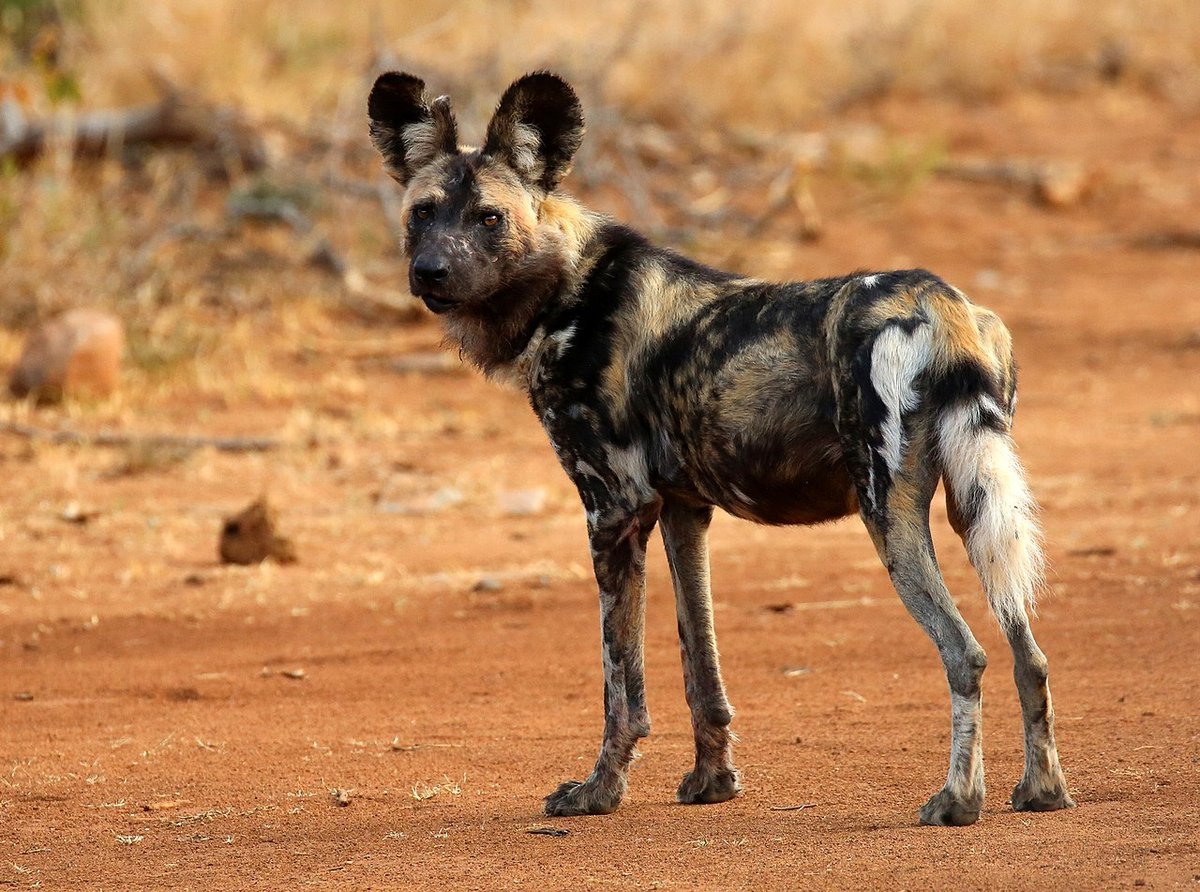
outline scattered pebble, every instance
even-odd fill
[[[568,836],[570,831],[564,828],[544,825],[536,825],[525,830],[526,834],[552,837],[559,838]]]
[[[1000,289],[1003,279],[1000,273],[994,269],[986,268],[976,272],[974,279],[975,288],[979,289],[996,290]]]
[[[799,677],[811,674],[812,669],[805,667],[789,667],[783,669],[783,675],[786,677]]]
[[[167,810],[177,808],[189,803],[191,800],[181,799],[165,800],[147,803],[142,806],[143,811],[154,811]]]
[[[282,670],[279,674],[287,678],[297,680],[303,680],[306,676],[306,671],[301,668],[294,668],[296,669]]]
[[[489,576],[485,576],[476,581],[472,587],[471,591],[476,593],[491,592],[497,592],[503,590],[504,586],[503,582],[495,577]]]
[[[497,496],[498,507],[503,514],[510,516],[531,516],[539,514],[543,511],[547,498],[546,489],[538,487],[534,489],[502,491]]]
[[[1092,185],[1093,175],[1081,165],[1071,162],[1055,162],[1044,165],[1040,170],[1036,182],[1036,191],[1038,199],[1048,206],[1061,208],[1079,203],[1086,195]]]
[[[427,495],[418,497],[403,501],[379,501],[375,507],[382,513],[399,515],[418,516],[434,514],[464,502],[464,496],[458,489],[451,487],[442,487]]]
[[[20,702],[29,702],[34,700],[34,696],[31,692],[25,691],[17,692],[13,695],[13,699]]]
[[[344,789],[336,788],[331,791],[331,797],[334,804],[338,807],[346,807],[350,804],[351,798],[351,791]]]
[[[70,523],[81,525],[86,524],[95,518],[99,516],[100,512],[96,510],[85,510],[81,508],[78,502],[73,501],[67,504],[59,516],[61,520]]]

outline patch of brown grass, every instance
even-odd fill
[[[611,152],[620,123],[654,123],[676,154],[687,130],[707,132],[732,146],[740,134],[786,135],[840,110],[885,95],[942,96],[967,103],[999,99],[1016,90],[1077,91],[1110,81],[1160,94],[1187,108],[1200,107],[1200,22],[1192,0],[869,0],[856,4],[770,0],[733,6],[720,0],[681,0],[652,4],[618,0],[603,7],[574,2],[454,0],[331,6],[318,0],[181,0],[165,4],[82,0],[57,18],[54,63],[0,38],[0,85],[32,115],[72,105],[48,86],[48,65],[69,73],[81,109],[130,104],[152,97],[151,69],[216,101],[237,104],[262,126],[274,150],[271,187],[288,196],[330,174],[366,181],[379,171],[366,139],[363,103],[372,75],[382,67],[403,67],[425,75],[432,90],[453,93],[466,140],[477,137],[499,90],[520,72],[545,67],[561,70],[577,84],[587,105],[593,133],[587,152]],[[22,331],[37,319],[76,305],[100,305],[117,311],[129,329],[130,363],[119,407],[164,405],[184,392],[215,402],[302,403],[319,385],[297,375],[311,340],[339,331],[348,319],[338,282],[306,263],[309,247],[287,226],[231,221],[226,204],[231,193],[259,187],[210,179],[187,152],[151,152],[85,166],[54,150],[31,169],[0,168],[0,369],[15,360]],[[404,282],[385,219],[371,201],[326,189],[308,212],[338,253],[377,282]],[[876,164],[843,170],[883,196],[901,196],[924,183],[943,155],[936,133],[928,141],[898,147]],[[629,179],[615,196],[576,180],[586,199],[626,217]],[[694,197],[729,205],[718,178],[701,183],[693,176]],[[690,245],[708,260],[738,264],[715,249]],[[336,389],[344,368],[330,368],[320,387]],[[697,237],[725,235],[691,221]]]
[[[582,82],[591,102],[606,101],[647,119],[717,121],[770,129],[797,125],[815,110],[888,90],[981,99],[1027,88],[1072,89],[1097,78],[1127,79],[1192,104],[1200,100],[1200,19],[1191,0],[866,0],[860,3],[777,0],[732,5],[719,0],[677,0],[649,5],[622,0],[597,7],[579,2],[504,2],[411,0],[405,3],[349,4],[334,10],[319,0],[187,0],[152,5],[126,1],[82,4],[84,38],[67,44],[85,103],[128,102],[146,95],[145,70],[155,65],[175,80],[258,111],[302,122],[343,112],[360,121],[362,80],[379,58],[427,75],[437,88],[470,86],[458,99],[476,119],[488,109],[498,88],[518,73],[538,67],[559,68]]]

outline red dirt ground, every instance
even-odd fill
[[[580,509],[523,399],[467,374],[397,375],[356,355],[356,344],[385,337],[390,351],[434,347],[433,324],[398,332],[340,331],[337,350],[294,350],[293,372],[327,399],[179,405],[135,417],[130,426],[276,434],[303,445],[266,457],[200,452],[179,466],[132,476],[110,476],[111,453],[0,438],[5,495],[0,520],[0,885],[58,888],[857,888],[1196,888],[1200,883],[1200,297],[1200,256],[1194,250],[1130,248],[1130,238],[1195,222],[1200,196],[1195,154],[1200,126],[1149,101],[1098,95],[1057,102],[1031,98],[975,109],[887,104],[869,114],[900,133],[928,129],[975,153],[1075,158],[1106,171],[1109,186],[1085,205],[1049,211],[1004,188],[933,179],[894,207],[833,183],[817,185],[829,232],[819,245],[796,246],[785,265],[793,277],[908,263],[932,267],[1002,314],[1014,332],[1023,375],[1017,435],[1043,510],[1054,574],[1035,631],[1050,660],[1062,759],[1079,808],[1047,815],[1013,814],[1006,799],[1021,770],[1021,728],[1007,651],[938,502],[937,539],[949,585],[992,660],[985,681],[985,743],[990,795],[980,823],[964,829],[918,827],[915,810],[945,779],[949,703],[935,650],[904,612],[857,521],[814,529],[766,529],[721,517],[712,533],[718,633],[738,731],[745,795],[721,806],[681,807],[671,801],[691,751],[666,566],[657,547],[651,564],[646,677],[654,726],[616,815],[549,821],[539,815],[540,797],[590,768],[602,726],[598,620]],[[268,489],[301,556],[297,565],[226,568],[214,563],[219,519]],[[381,512],[376,502],[407,502],[449,486],[463,499],[425,516]],[[501,493],[543,487],[547,504],[529,517],[504,514]],[[59,518],[69,501],[99,513],[82,524]],[[561,839],[526,832],[547,824],[569,832]],[[349,805],[337,807],[331,790],[349,790]]]

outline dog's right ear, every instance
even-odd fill
[[[454,154],[458,152],[456,123],[448,97],[439,97],[430,103],[426,100],[423,80],[407,73],[388,72],[378,76],[368,99],[371,141],[383,157],[388,173],[402,185],[406,185],[416,172],[443,154]]]

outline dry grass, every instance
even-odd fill
[[[267,133],[275,159],[266,181],[215,181],[186,153],[138,153],[92,165],[77,165],[54,151],[31,169],[0,168],[0,367],[16,358],[20,333],[35,320],[70,306],[97,304],[114,309],[129,325],[130,369],[123,405],[160,405],[182,391],[225,400],[294,401],[302,396],[292,367],[310,342],[325,339],[345,322],[340,283],[305,263],[310,246],[287,227],[231,221],[226,202],[235,193],[308,194],[309,213],[340,254],[377,281],[404,281],[385,219],[373,202],[314,186],[329,174],[365,181],[377,169],[366,139],[362,99],[375,70],[395,66],[423,73],[433,89],[454,94],[466,138],[477,136],[499,89],[519,72],[549,66],[569,75],[584,95],[594,134],[575,186],[590,199],[718,262],[737,262],[691,242],[687,227],[721,237],[716,218],[701,227],[694,207],[728,205],[720,179],[694,165],[687,180],[677,174],[697,157],[669,166],[693,196],[677,196],[694,214],[673,229],[656,218],[657,193],[636,203],[638,188],[623,166],[609,164],[616,124],[650,124],[668,134],[715,131],[718,145],[734,134],[786,135],[879,95],[945,96],[956,102],[988,101],[1018,90],[1079,91],[1107,81],[1167,97],[1183,109],[1200,108],[1200,19],[1191,0],[869,0],[856,4],[767,0],[734,6],[718,0],[591,4],[529,0],[346,4],[335,11],[319,0],[183,0],[151,4],[120,0],[0,0],[0,101],[17,95],[27,114],[46,114],[54,105],[93,109],[151,99],[151,70],[216,100],[241,106]],[[936,134],[925,144],[899,146],[867,169],[844,170],[883,196],[899,197],[922,185],[942,157]],[[741,194],[768,190],[765,182],[739,185]],[[604,194],[601,170],[621,187]],[[267,343],[287,346],[287,356],[264,352]],[[17,9],[42,9],[41,18],[15,16]],[[772,160],[757,167],[773,177]]]
[[[734,5],[717,0],[678,0],[649,4],[620,0],[604,4],[526,0],[346,4],[334,13],[321,0],[175,0],[164,5],[115,0],[81,4],[80,25],[69,30],[63,54],[87,103],[132,101],[146,94],[145,71],[155,65],[177,80],[268,115],[280,115],[302,122],[339,113],[360,118],[361,82],[377,56],[429,75],[441,87],[470,83],[473,95],[459,98],[475,113],[485,110],[494,92],[516,73],[545,65],[561,69],[585,83],[592,101],[602,100],[656,120],[722,121],[767,128],[800,124],[813,110],[884,89],[982,98],[1032,86],[1068,90],[1096,77],[1125,78],[1192,103],[1200,99],[1200,19],[1191,0],[866,0],[859,2],[769,0]]]

